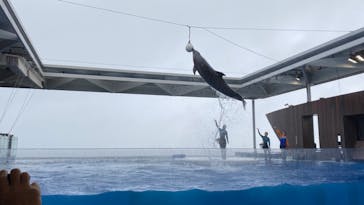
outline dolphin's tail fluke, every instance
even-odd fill
[[[246,102],[243,98],[241,101],[242,101],[244,110],[246,110]]]
[[[246,109],[246,103],[247,103],[243,98],[242,96],[237,93],[234,94],[236,95],[232,98],[236,98],[235,99],[240,101],[243,103],[243,107],[245,111]]]
[[[239,94],[238,97],[239,95],[238,99],[243,103],[243,107],[245,111],[246,109],[246,103],[247,103]]]

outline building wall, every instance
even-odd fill
[[[267,114],[267,117],[272,127],[276,127],[279,129],[286,131],[289,147],[304,148],[314,148],[313,131],[313,127],[312,116],[317,114],[319,127],[320,147],[323,148],[331,148],[338,147],[337,138],[338,134],[341,135],[343,147],[355,147],[357,144],[357,121],[358,115],[364,115],[364,91],[345,95],[328,98],[293,106]]]

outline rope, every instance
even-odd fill
[[[191,26],[188,25],[189,33],[188,31],[189,35],[189,39],[188,37],[190,43],[191,38]]]

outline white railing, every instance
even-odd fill
[[[2,148],[0,151],[0,158],[15,157],[15,150],[17,159],[42,159],[46,158],[50,159],[63,158],[61,159],[70,158],[151,158],[165,160],[200,160],[204,161],[221,159],[221,149],[203,149],[199,148],[185,149],[168,148],[158,149],[80,149],[20,149],[16,150],[16,146],[11,149],[6,148],[6,139],[0,137],[0,144]],[[334,148],[330,149],[271,149],[267,150],[261,149],[226,149],[227,160],[241,161],[252,160],[306,160],[329,161],[343,161],[364,160],[364,149],[351,149]]]

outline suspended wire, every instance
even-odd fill
[[[150,21],[152,21],[167,24],[179,26],[184,26],[182,27],[188,26],[185,24],[178,23],[171,21],[165,20],[151,17],[143,16],[130,13],[117,10],[110,9],[106,8],[99,7],[81,3],[71,1],[63,0],[57,0],[60,2],[78,6],[88,8],[99,10],[122,15],[134,17]]]
[[[20,78],[20,75],[18,75],[15,82],[13,90],[12,88],[11,91],[9,95],[8,99],[4,107],[4,109],[1,115],[0,120],[0,125],[1,123],[4,118],[4,116],[5,116],[8,109],[7,109],[13,98],[14,93],[16,89],[14,88],[17,87],[18,82]]]
[[[205,29],[218,30],[232,30],[251,31],[269,31],[288,32],[315,32],[334,33],[348,33],[353,31],[351,30],[341,30],[321,29],[307,29],[287,28],[268,28],[248,27],[223,27],[205,26],[196,26],[195,28]]]
[[[260,53],[256,51],[249,48],[243,46],[228,39],[227,38],[220,35],[210,30],[206,29],[204,29],[204,30],[213,35],[233,45],[239,48],[254,54],[267,59],[275,62],[279,61],[275,59],[266,55]]]
[[[34,90],[30,89],[30,90],[27,95],[21,107],[20,108],[18,113],[13,123],[8,132],[9,135],[13,130],[20,118],[25,111],[25,110],[29,104],[33,96],[34,92]]]
[[[118,10],[111,9],[99,7],[67,0],[57,0],[60,2],[76,6],[82,7],[99,10],[109,12],[111,13],[124,15],[155,22],[166,24],[183,27],[188,27],[189,31],[189,42],[191,38],[191,28],[202,29],[211,34],[223,40],[228,43],[246,51],[274,62],[277,62],[278,60],[263,54],[247,47],[241,45],[223,36],[210,30],[230,30],[263,31],[282,31],[286,32],[290,31],[297,32],[334,32],[339,33],[337,32],[345,33],[352,32],[349,30],[341,30],[319,29],[313,29],[279,28],[267,28],[245,27],[229,27],[207,26],[202,26],[187,24],[180,23],[172,21],[157,18],[146,16],[139,15],[131,13]],[[143,66],[129,66],[127,67],[135,67],[146,68]]]
[[[257,31],[268,31],[297,32],[322,32],[343,33],[347,33],[352,31],[350,30],[342,30],[320,29],[308,29],[286,28],[268,28],[246,27],[229,27],[207,26],[201,26],[197,25],[185,24],[167,20],[151,17],[139,15],[131,13],[118,10],[110,9],[76,2],[72,1],[62,0],[57,0],[60,2],[72,5],[88,8],[99,10],[122,15],[129,16],[146,20],[151,21],[167,24],[178,26],[184,26],[182,27],[188,26],[192,28],[202,29],[223,30],[234,30]]]
[[[147,20],[161,23],[170,24],[178,26],[188,27],[189,31],[189,40],[190,42],[191,34],[191,28],[197,28],[202,29],[219,38],[239,48],[257,55],[275,62],[277,62],[277,60],[253,50],[238,44],[206,28],[220,28],[218,27],[211,27],[195,26],[187,24],[182,24],[170,21],[154,18],[143,16],[133,14],[125,12],[108,9],[103,8],[89,5],[65,0],[57,0],[61,2],[79,6],[106,11],[119,14],[131,16],[144,19]]]
[[[16,81],[13,88],[12,89],[7,102],[1,115],[0,120],[0,126],[2,122],[5,117],[10,106],[15,97],[18,90],[17,89],[18,86],[21,85],[22,82],[25,77],[23,76],[18,75],[16,79]]]

